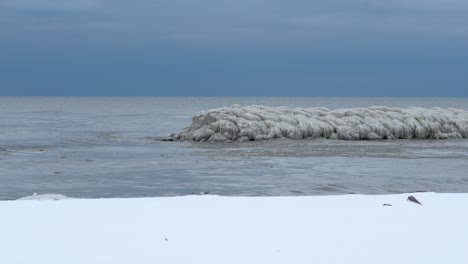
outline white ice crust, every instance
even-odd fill
[[[66,196],[61,194],[41,194],[39,195],[35,193],[33,195],[20,198],[17,200],[59,200],[68,199],[70,198]]]
[[[380,106],[366,108],[330,109],[321,107],[311,108],[299,108],[256,106],[243,106],[235,105],[231,107],[226,107],[199,112],[193,116],[191,126],[169,136],[169,140],[218,141],[234,141],[263,140],[275,138],[304,139],[322,138],[347,140],[404,139],[435,139],[468,138],[468,111],[448,108],[419,108],[415,107],[403,108]]]

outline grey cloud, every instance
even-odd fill
[[[468,9],[468,2],[464,0],[395,0],[391,1],[381,0],[377,0],[375,1],[367,1],[371,4],[382,7],[404,8],[419,9],[424,9],[441,10],[439,11],[448,10],[453,10]]]
[[[413,15],[393,13],[385,15],[379,14],[352,12],[339,12],[337,13],[328,13],[305,16],[300,16],[292,17],[291,24],[298,27],[309,28],[327,28],[331,30],[338,30],[352,32],[368,32],[389,33],[396,34],[400,33],[405,34],[427,34],[440,36],[455,37],[468,37],[468,30],[467,26],[468,20],[463,17],[455,16],[450,17],[429,15]]]
[[[31,33],[53,33],[67,32],[67,34],[86,35],[89,39],[106,37],[111,41],[167,41],[171,42],[204,41],[240,41],[311,42],[327,35],[364,35],[372,33],[396,35],[401,34],[417,36],[421,35],[439,37],[448,37],[467,38],[468,2],[460,0],[400,0],[390,1],[340,0],[318,1],[294,0],[287,1],[273,0],[240,0],[236,1],[220,0],[133,0],[2,0],[0,5],[14,11],[5,13],[0,9],[1,22],[9,27],[0,26],[0,31],[7,30],[13,35],[16,27]],[[30,12],[22,14],[21,10]]]
[[[49,9],[56,10],[79,10],[100,7],[98,6],[106,0],[2,0],[0,3],[0,7],[6,8],[28,10],[45,10]]]

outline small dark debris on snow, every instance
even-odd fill
[[[201,192],[197,193],[192,193],[192,195],[206,195],[210,193],[211,192]]]
[[[392,206],[392,204],[390,204],[384,203],[383,206]]]
[[[413,196],[408,196],[407,201],[408,201],[419,204],[420,205],[422,205],[422,203],[421,203]]]
[[[169,241],[167,240],[169,239],[165,238],[164,237],[165,241]]]

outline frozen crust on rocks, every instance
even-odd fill
[[[419,108],[415,107],[403,108],[380,106],[366,108],[330,109],[321,107],[311,108],[299,108],[256,106],[235,106],[213,109],[196,113],[193,117],[191,126],[169,136],[166,140],[171,141],[245,141],[264,140],[276,138],[303,139],[325,138],[330,139],[355,140],[409,139],[437,139],[468,138],[468,111],[448,108]]]
[[[34,193],[33,195],[20,198],[17,200],[59,200],[68,199],[70,198],[66,196],[61,194],[39,194]]]

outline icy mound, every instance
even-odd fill
[[[300,108],[253,106],[236,106],[213,109],[197,113],[192,117],[192,125],[175,134],[171,134],[167,140],[221,141],[235,141],[262,140],[276,138],[304,139],[311,138],[324,138],[350,140],[375,139],[431,139],[468,138],[468,111],[455,109],[433,108],[428,109],[422,108],[401,108],[378,106],[380,107],[340,109],[332,110],[325,108]]]
[[[45,194],[37,195],[35,192],[33,195],[20,198],[17,200],[57,200],[70,199],[67,196],[59,194]]]

